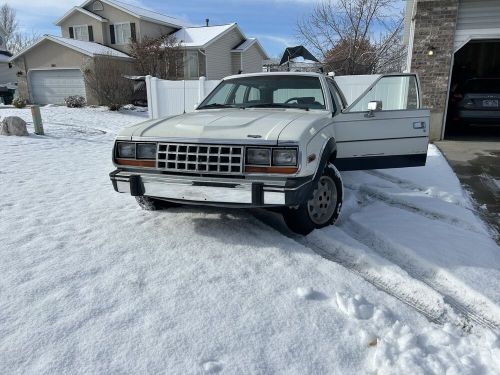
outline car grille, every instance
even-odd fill
[[[157,167],[163,170],[173,172],[192,173],[235,174],[241,174],[243,171],[244,147],[240,146],[218,145],[190,144],[160,143],[158,146]]]

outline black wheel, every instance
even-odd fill
[[[304,235],[311,233],[315,229],[322,228],[334,224],[340,215],[343,197],[343,184],[339,173],[333,164],[328,164],[314,189],[310,198],[308,201],[295,208],[288,208],[282,213],[286,224],[293,232]]]
[[[142,209],[148,211],[154,211],[163,209],[176,206],[176,204],[158,199],[152,198],[153,197],[141,196],[137,196],[139,197],[135,197],[137,202]]]

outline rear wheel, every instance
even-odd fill
[[[311,233],[315,229],[322,228],[334,224],[339,216],[342,204],[343,194],[343,187],[339,172],[332,163],[325,167],[325,169],[313,191],[309,200],[294,208],[287,208],[282,214],[287,225],[293,232],[304,235]]]
[[[144,210],[149,211],[154,211],[163,209],[176,206],[174,203],[169,202],[154,198],[145,196],[137,196],[135,198],[140,207]]]

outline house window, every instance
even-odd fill
[[[189,49],[186,53],[185,72],[185,78],[188,79],[198,78],[199,76],[199,64],[198,51],[189,51]]]
[[[130,23],[120,23],[114,25],[114,29],[115,37],[116,44],[121,45],[128,44],[132,36]]]
[[[89,27],[86,25],[82,25],[78,26],[73,26],[74,34],[74,39],[84,41],[89,41]]]
[[[92,6],[93,11],[102,11],[104,10],[103,5],[100,1],[95,1],[93,4],[93,8]]]

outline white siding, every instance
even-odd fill
[[[238,74],[241,69],[242,71],[242,58],[241,53],[237,53],[233,52],[232,54],[231,52],[232,66],[232,74]]]
[[[231,50],[243,42],[243,36],[235,29],[233,29],[226,34],[207,47],[206,50],[207,78],[210,80],[214,80],[221,79],[232,74],[232,56]]]
[[[479,39],[482,38],[500,38],[500,0],[460,0],[459,5],[457,24],[454,43],[455,51],[461,48],[471,38]]]
[[[243,53],[243,59],[242,57],[243,62],[242,67],[243,73],[251,73],[262,72],[263,62],[263,57],[257,45],[255,44]]]

